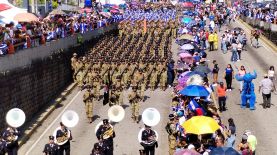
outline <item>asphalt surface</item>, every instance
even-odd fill
[[[247,51],[243,51],[242,56],[243,60],[231,65],[234,66],[245,65],[247,72],[251,72],[255,69],[258,74],[258,78],[254,80],[256,96],[257,96],[256,110],[251,112],[248,108],[244,110],[240,108],[240,104],[239,83],[234,80],[233,83],[234,91],[228,92],[227,107],[229,109],[221,114],[224,123],[227,124],[227,119],[231,117],[233,118],[237,127],[237,134],[236,145],[240,142],[243,131],[247,129],[251,130],[254,135],[256,135],[258,143],[256,155],[277,155],[277,150],[276,143],[277,135],[273,133],[276,131],[277,123],[277,117],[275,101],[277,100],[276,95],[272,95],[272,105],[270,109],[263,109],[261,104],[262,102],[262,95],[258,93],[258,87],[259,81],[263,79],[263,75],[271,65],[277,66],[277,54],[261,42],[262,46],[257,49],[252,47],[247,46]],[[53,131],[57,128],[60,121],[60,117],[64,110],[75,110],[79,115],[80,121],[76,127],[72,128],[73,139],[71,143],[71,151],[72,155],[84,155],[89,154],[95,142],[97,142],[94,131],[96,126],[102,119],[107,118],[108,105],[104,106],[102,105],[102,101],[95,103],[94,110],[95,119],[92,124],[88,124],[85,115],[84,103],[82,101],[82,94],[84,94],[75,88],[70,95],[62,102],[60,107],[51,114],[42,125],[19,150],[19,155],[37,155],[42,154],[43,147],[48,141],[48,136],[52,135]],[[143,126],[142,121],[138,124],[132,122],[131,118],[131,111],[126,97],[128,92],[125,92],[124,101],[124,105],[126,113],[124,120],[114,125],[116,136],[114,139],[114,144],[115,148],[114,153],[116,155],[139,155],[138,150],[142,148],[137,139],[138,132]],[[156,150],[156,155],[166,155],[168,151],[167,133],[164,128],[167,121],[167,117],[169,112],[170,97],[172,89],[169,88],[164,92],[159,89],[154,92],[148,91],[145,93],[148,97],[144,103],[141,103],[140,114],[146,107],[154,107],[158,109],[161,114],[161,120],[159,124],[152,128],[159,133],[159,146]],[[210,64],[209,67],[212,67],[211,62],[213,60],[217,60],[220,70],[219,80],[223,81],[222,73],[229,62],[230,63],[231,52],[224,54],[219,50],[217,51],[207,52]],[[173,43],[173,55],[176,60],[177,45]],[[232,26],[236,27],[238,26],[244,29],[246,28],[240,23],[232,23]],[[246,32],[249,37],[249,31],[246,31]]]

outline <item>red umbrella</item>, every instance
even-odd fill
[[[184,2],[183,5],[183,7],[189,8],[193,8],[194,6],[192,2]]]
[[[12,7],[6,4],[2,3],[0,5],[0,12],[6,10],[10,9]]]

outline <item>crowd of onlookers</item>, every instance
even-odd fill
[[[91,13],[72,13],[65,15],[56,15],[50,16],[44,19],[40,19],[39,21],[29,22],[21,22],[17,24],[11,23],[0,26],[0,55],[12,54],[16,51],[41,45],[51,41],[67,37],[77,33],[81,33],[82,34],[93,30],[97,28],[103,27],[116,22],[121,21],[122,17],[120,13],[112,14],[109,17],[109,13],[105,14],[100,14],[99,11],[96,11]]]
[[[239,13],[247,17],[249,17],[255,19],[259,19],[266,22],[273,23],[275,22],[276,23],[277,14],[277,10],[273,10],[269,8],[254,8],[249,6],[245,6],[244,5],[237,7],[238,14]]]

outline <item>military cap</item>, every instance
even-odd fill
[[[73,53],[73,56],[77,56],[77,53]]]
[[[50,135],[49,138],[49,140],[54,140],[54,136]]]
[[[103,119],[103,124],[105,125],[109,123],[108,119]]]
[[[96,150],[100,150],[101,148],[101,146],[97,143],[94,144],[94,149]]]
[[[168,116],[170,120],[173,119],[174,119],[174,115],[173,114],[169,114],[169,116]]]

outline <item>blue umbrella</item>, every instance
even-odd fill
[[[181,91],[180,90],[180,94],[187,96],[202,97],[204,97],[209,96],[209,92],[207,90],[204,86],[196,85],[190,85],[186,87]]]
[[[216,147],[218,148],[214,148],[209,154],[210,155],[240,155],[234,148],[230,147]]]
[[[192,19],[188,17],[186,17],[182,19],[182,22],[186,24],[188,24]]]

